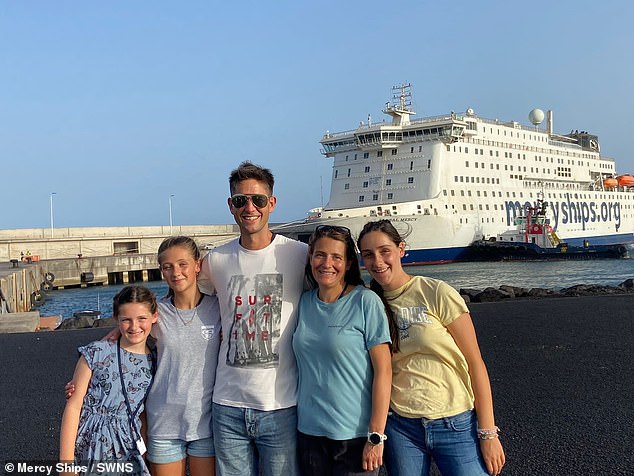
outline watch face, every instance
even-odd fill
[[[370,433],[369,440],[371,444],[377,445],[381,443],[381,438],[379,434],[377,433],[372,433],[371,435]]]

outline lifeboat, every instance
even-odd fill
[[[613,188],[618,186],[618,180],[615,178],[607,178],[603,180],[603,184],[605,188]]]
[[[627,174],[625,175],[621,175],[617,177],[618,185],[621,186],[634,186],[634,178],[631,174]]]

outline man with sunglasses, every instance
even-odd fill
[[[229,209],[240,229],[240,237],[211,251],[204,260],[198,282],[202,291],[209,294],[215,290],[220,302],[223,338],[220,349],[213,400],[213,425],[218,470],[223,476],[244,475],[294,476],[299,474],[296,450],[297,422],[297,370],[291,343],[296,320],[296,312],[303,287],[307,245],[273,233],[269,227],[269,216],[276,206],[276,198],[273,194],[274,178],[270,170],[245,161],[229,176],[231,196],[228,200]]]

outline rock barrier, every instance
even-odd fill
[[[634,279],[630,278],[616,286],[579,284],[557,290],[550,288],[535,288],[529,289],[507,285],[503,285],[498,288],[488,287],[483,290],[468,288],[462,288],[458,291],[467,303],[492,302],[500,301],[508,299],[523,298],[570,297],[612,295],[634,293]]]

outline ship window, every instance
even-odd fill
[[[355,152],[354,156],[354,160],[357,160],[357,155]]]
[[[478,155],[479,151],[476,147],[475,151],[475,155]]]
[[[458,182],[458,176],[454,176],[454,181],[457,182]]]
[[[468,153],[468,147],[465,147],[465,153]]]
[[[387,196],[388,199],[393,199],[393,193],[388,193]]]
[[[383,155],[383,151],[381,150],[382,151],[377,151],[377,157],[382,157]]]
[[[392,149],[391,154],[392,155],[397,155],[397,149]]]
[[[347,154],[345,157],[345,161],[348,161],[349,157]]]
[[[351,173],[351,169],[349,168],[347,171],[347,176],[350,177]]]
[[[410,153],[414,153],[414,147],[411,147],[410,149]]]
[[[470,204],[470,209],[473,210],[474,210],[474,205],[472,204]]]
[[[358,201],[360,202],[364,202],[364,197],[365,196],[361,195],[360,194],[359,199]]]
[[[463,210],[466,211],[467,207],[466,208],[466,204],[463,204]]]
[[[465,167],[468,168],[469,166],[469,161],[465,161]]]
[[[387,170],[393,170],[393,165],[394,164],[391,163],[387,164]]]
[[[427,166],[428,169],[432,168],[431,167],[431,159],[428,159]]]
[[[447,189],[443,190],[443,195],[446,196],[447,196],[447,190],[445,190]]]
[[[392,179],[386,179],[386,186],[390,186],[392,182]]]
[[[364,171],[365,173],[369,173],[370,171],[370,166],[366,166],[364,169]]]
[[[471,196],[471,190],[468,190],[467,193],[470,198]]]
[[[335,170],[335,180],[338,176],[338,170]]]
[[[367,188],[369,184],[369,183],[370,182],[366,181],[364,182],[363,183],[363,188]]]
[[[365,159],[369,158],[369,152],[365,152],[363,156],[364,160]]]
[[[410,170],[414,170],[413,169],[414,162],[412,161],[410,161]]]
[[[422,146],[419,146],[418,152],[422,152]]]
[[[408,177],[408,184],[410,184],[414,183],[414,177]]]
[[[480,192],[479,189],[476,193],[477,196],[480,197]]]
[[[477,162],[475,162],[475,168],[478,168],[479,167],[479,163]]]
[[[378,200],[378,194],[373,194],[372,199],[373,200],[375,201]]]
[[[461,196],[464,196],[464,190],[459,191],[461,192]]]
[[[452,188],[451,192],[451,196],[455,196],[455,192]]]
[[[344,189],[347,190],[348,190],[350,185],[351,184],[347,183],[344,185]]]

